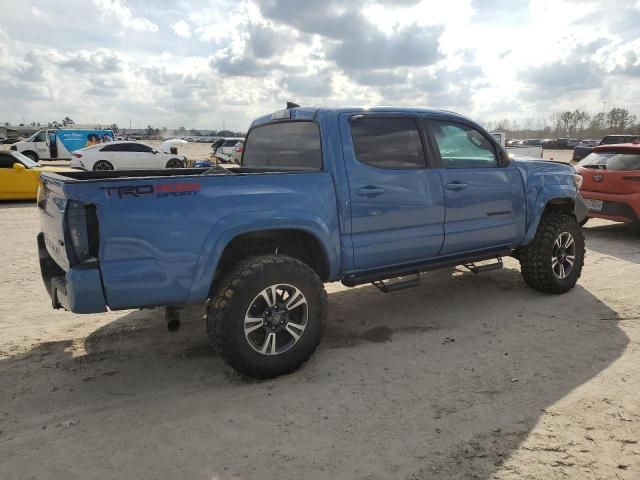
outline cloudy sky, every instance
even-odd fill
[[[134,126],[221,128],[245,129],[253,117],[283,107],[287,99],[306,105],[404,105],[448,108],[481,120],[545,118],[553,111],[578,108],[593,112],[619,105],[640,114],[640,0],[597,0],[575,1],[549,0],[323,0],[64,0],[0,0],[3,12],[0,22],[0,122],[51,121],[70,115],[77,123],[115,123],[127,127],[130,119]]]

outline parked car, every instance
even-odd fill
[[[221,138],[216,141],[212,146],[212,155],[220,161],[224,163],[232,163],[232,156],[234,149],[238,143],[244,140],[243,138]]]
[[[114,138],[114,134],[112,130],[89,129],[47,129],[38,131],[25,141],[19,141],[13,144],[9,149],[22,153],[34,161],[47,160],[70,160],[72,156],[71,152],[85,147],[103,143],[112,142]]]
[[[323,282],[341,281],[346,287],[372,283],[384,293],[417,285],[423,272],[462,264],[475,273],[501,268],[503,256],[517,257],[525,283],[542,292],[558,294],[572,290],[580,276],[584,258],[584,236],[578,223],[587,211],[577,190],[582,179],[570,165],[538,160],[513,160],[489,132],[464,116],[439,110],[382,107],[352,108],[290,108],[257,118],[250,127],[240,168],[187,170],[132,177],[123,172],[43,173],[38,203],[42,228],[37,240],[43,278],[54,307],[81,313],[163,306],[174,327],[182,305],[207,304],[207,328],[227,363],[246,376],[265,378],[291,372],[309,359],[319,343],[328,312]]]
[[[232,153],[231,158],[232,162],[236,163],[236,164],[240,165],[241,160],[243,151],[244,151],[244,141],[239,141],[235,146]]]
[[[640,224],[640,140],[634,143],[598,146],[586,157],[578,163],[576,170],[584,179],[581,190],[589,211],[584,221],[591,217],[601,218],[628,223]]]
[[[507,141],[505,141],[505,134],[501,132],[495,132],[491,134],[496,140],[499,143],[505,148],[507,152],[515,158],[522,158],[526,157],[535,158],[543,158],[543,148],[539,145],[531,145],[526,143],[526,141],[514,141],[509,145]]]
[[[608,135],[602,138],[598,145],[602,145],[623,144],[632,142],[640,139],[640,135],[626,135],[615,134],[611,135]],[[572,159],[574,161],[579,161],[586,157],[593,151],[593,147],[586,145],[579,145],[574,148]]]
[[[115,141],[107,144],[90,146],[73,152],[73,158],[70,163],[70,167],[86,170],[100,171],[117,170],[161,169],[165,168],[172,169],[185,167],[186,157],[160,151],[140,142],[124,141]]]
[[[69,171],[72,169],[60,167],[43,167],[21,153],[13,151],[0,151],[0,200],[20,200],[35,199],[39,183],[39,177],[42,171],[58,171],[60,172]]]

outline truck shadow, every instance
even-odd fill
[[[624,350],[629,340],[617,324],[618,314],[579,285],[567,295],[548,296],[526,288],[517,270],[508,268],[481,276],[456,270],[432,273],[415,289],[384,296],[371,286],[329,293],[330,314],[325,337],[317,353],[302,369],[285,377],[259,382],[245,380],[228,368],[208,344],[200,309],[190,310],[177,334],[166,333],[160,310],[131,312],[95,331],[85,339],[43,343],[26,352],[0,361],[0,373],[15,387],[1,394],[3,410],[14,412],[10,421],[0,421],[0,451],[13,445],[22,454],[6,455],[0,472],[20,468],[25,477],[38,472],[37,450],[59,445],[56,456],[47,458],[49,472],[66,472],[64,478],[101,477],[119,469],[131,477],[176,478],[299,478],[302,471],[312,478],[368,478],[491,479],[526,438],[545,410],[608,367]],[[140,459],[124,467],[119,462],[125,455]],[[167,462],[179,450],[183,462]]]
[[[609,256],[634,263],[640,263],[640,226],[614,222],[597,225],[591,225],[587,223],[584,228],[584,231],[588,249]]]

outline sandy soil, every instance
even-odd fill
[[[586,228],[588,255],[583,276],[574,291],[562,296],[544,295],[525,287],[514,260],[506,260],[506,268],[478,276],[461,270],[440,271],[427,276],[420,287],[386,296],[369,286],[349,290],[336,283],[329,285],[330,318],[322,345],[300,371],[271,381],[243,381],[208,345],[200,309],[189,309],[178,333],[166,332],[161,310],[129,311],[83,316],[52,310],[39,275],[35,245],[38,222],[36,208],[30,203],[0,204],[0,479],[85,479],[89,478],[290,479],[600,479],[631,480],[640,478],[640,268],[640,229],[594,220]]]

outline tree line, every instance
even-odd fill
[[[615,107],[608,111],[591,114],[582,110],[554,112],[547,118],[527,118],[522,122],[506,119],[495,121],[491,120],[480,123],[489,131],[504,132],[510,137],[520,139],[529,138],[561,138],[565,137],[585,139],[589,138],[598,139],[608,134],[621,134],[625,133],[640,134],[640,123],[637,123],[637,116],[632,114],[627,109]]]

